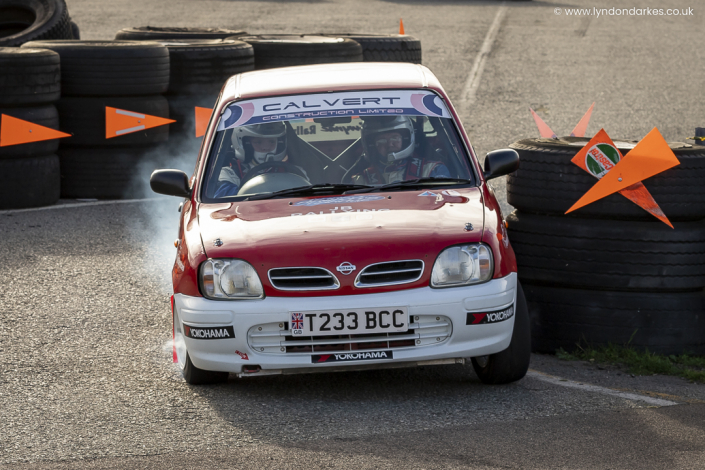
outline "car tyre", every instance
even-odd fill
[[[699,355],[705,354],[705,291],[664,293],[644,292],[618,292],[533,285],[526,283],[526,295],[530,313],[533,351],[554,354],[559,347],[570,352],[585,346],[627,345],[638,349],[663,354],[676,354],[689,353]]]
[[[226,381],[228,377],[229,373],[225,372],[216,372],[203,370],[193,365],[185,345],[183,333],[180,324],[178,314],[175,310],[173,318],[174,346],[174,351],[175,361],[180,369],[185,380],[188,384],[195,385],[218,383]]]
[[[78,25],[75,22],[71,21],[70,23],[72,34],[74,40],[80,40],[80,29]]]
[[[546,216],[515,211],[507,217],[509,239],[516,254],[520,280],[527,283],[569,287],[580,289],[600,289],[618,291],[665,292],[674,291],[701,290],[705,285],[705,220],[688,222],[674,222],[675,230],[655,218],[651,221],[619,221]]]
[[[507,178],[507,201],[520,211],[564,216],[565,212],[597,182],[595,178],[570,161],[590,139],[571,137],[563,137],[559,139],[524,139],[509,146],[520,154],[521,167]],[[676,142],[668,144],[680,162],[680,164],[643,182],[668,218],[673,221],[705,219],[705,147]],[[594,218],[628,220],[652,220],[653,216],[620,194],[613,194],[567,215],[572,218]],[[625,157],[636,142],[614,141],[618,148]]]
[[[64,0],[0,0],[0,31],[0,47],[8,47],[19,46],[29,41],[44,39],[69,39],[73,38],[67,7]]]
[[[0,210],[45,206],[55,204],[59,198],[60,185],[59,158],[55,155],[47,155],[8,159],[0,159]]]
[[[406,62],[410,63],[421,64],[422,60],[421,40],[408,35],[394,34],[383,35],[381,34],[326,34],[321,34],[321,36],[336,37],[352,39],[361,45],[363,53],[363,60],[367,62]]]
[[[220,383],[227,381],[229,374],[228,372],[217,372],[204,370],[194,366],[187,351],[184,366],[182,370],[183,376],[186,382],[191,385],[198,385]]]
[[[363,62],[362,46],[351,39],[310,35],[297,35],[275,34],[272,35],[254,35],[237,37],[236,39],[247,42],[254,48],[255,64],[255,70],[259,70],[280,67],[329,63],[354,62]]]
[[[254,70],[254,51],[251,44],[231,38],[222,40],[189,39],[171,40],[156,40],[169,49],[170,65],[170,78],[168,94],[209,95],[214,102],[221,88],[227,79],[236,74]]]
[[[482,382],[486,384],[505,384],[519,380],[525,376],[529,366],[531,350],[531,337],[528,307],[521,284],[517,283],[517,295],[514,324],[511,340],[509,347],[503,351],[487,356],[472,359],[473,368]]]
[[[173,27],[164,27],[142,26],[143,27],[125,28],[121,29],[116,35],[115,39],[120,40],[145,41],[178,40],[203,39],[224,39],[236,36],[246,35],[245,31],[214,28]]]
[[[60,58],[58,54],[49,50],[9,47],[0,47],[0,107],[10,107],[36,105],[55,102],[60,96]]]
[[[61,65],[61,96],[121,96],[161,94],[167,91],[169,82],[169,50],[164,46],[154,42],[116,41],[53,40],[55,41],[34,41],[24,44],[23,48],[32,48],[49,49],[59,54]]]

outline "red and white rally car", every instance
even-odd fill
[[[150,178],[153,191],[184,198],[173,277],[174,294],[172,299],[175,358],[189,384],[222,381],[231,373],[241,376],[368,369],[471,362],[482,382],[507,383],[525,376],[531,351],[527,305],[517,278],[517,267],[499,206],[486,180],[515,171],[519,157],[512,149],[488,153],[483,172],[460,122],[437,78],[424,66],[396,63],[350,63],[282,68],[244,73],[228,79],[215,106],[192,178],[177,170],[156,170]]]

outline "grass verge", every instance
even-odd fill
[[[638,350],[628,346],[620,346],[611,344],[607,346],[591,347],[579,345],[575,352],[569,353],[560,348],[556,353],[557,357],[564,360],[582,360],[604,364],[612,364],[626,366],[630,374],[641,375],[651,375],[656,374],[678,376],[693,382],[705,383],[705,357],[688,355],[661,355],[642,350]]]

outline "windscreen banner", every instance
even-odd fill
[[[450,113],[441,98],[433,92],[422,90],[375,90],[371,91],[345,92],[298,95],[264,98],[240,101],[229,106],[222,115],[217,131],[248,125],[279,121],[340,117],[396,115],[406,115],[451,118]]]

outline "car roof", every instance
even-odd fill
[[[420,65],[408,63],[390,63],[357,62],[353,63],[325,64],[277,68],[243,73],[231,77],[224,86],[222,100],[226,102],[238,99],[246,99],[267,96],[349,90],[404,88],[427,88],[442,90],[439,81],[429,69]]]

